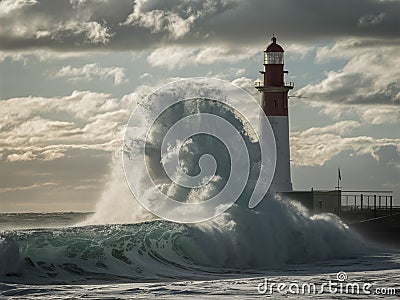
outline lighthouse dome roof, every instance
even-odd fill
[[[271,41],[273,42],[266,48],[265,52],[284,52],[283,48],[278,44],[276,42],[276,38],[274,37],[272,37]]]

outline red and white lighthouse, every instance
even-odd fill
[[[263,75],[263,79],[256,83],[256,88],[261,94],[261,103],[264,113],[268,118],[275,136],[276,146],[276,164],[275,173],[269,190],[272,192],[277,192],[292,191],[290,164],[289,130],[288,115],[288,92],[294,87],[293,83],[285,84],[284,79],[284,74],[289,72],[284,71],[284,51],[282,47],[276,43],[276,38],[272,37],[272,42],[264,51],[264,71],[259,71]]]

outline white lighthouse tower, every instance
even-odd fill
[[[289,72],[284,71],[284,51],[282,47],[276,43],[276,38],[272,37],[272,42],[264,51],[264,71],[260,71],[263,76],[263,80],[256,83],[256,87],[261,94],[261,104],[264,112],[269,120],[275,136],[277,157],[275,172],[272,182],[269,189],[272,193],[281,192],[292,191],[292,187],[290,167],[289,127],[288,118],[288,91],[294,88],[293,83],[287,84],[284,83],[284,74]]]

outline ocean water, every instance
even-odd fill
[[[199,111],[216,111],[238,126],[248,148],[251,162],[248,184],[236,203],[225,212],[212,220],[193,224],[180,224],[157,219],[145,210],[132,198],[124,179],[119,154],[115,159],[109,183],[92,214],[63,213],[25,214],[0,214],[0,298],[23,299],[209,299],[299,298],[308,297],[324,299],[361,298],[382,298],[384,293],[398,298],[400,291],[400,251],[381,245],[371,244],[354,232],[336,216],[331,214],[312,215],[299,204],[268,194],[256,208],[250,210],[247,205],[258,175],[259,147],[246,131],[237,116],[223,107],[208,107],[208,103],[191,101],[174,108],[173,114],[166,114],[162,120],[162,126],[154,126],[152,134],[152,150],[157,149],[166,131],[176,120]],[[182,164],[194,173],[198,172],[198,158],[205,153],[211,153],[217,162],[222,161],[217,170],[218,178],[203,190],[194,192],[177,186],[164,178],[162,172],[156,172],[160,190],[167,191],[170,196],[181,201],[203,201],[217,192],[226,182],[229,171],[229,157],[220,141],[200,135],[187,142],[180,158]],[[160,156],[149,156],[150,167],[159,170]],[[137,183],[141,182],[142,170],[137,170]],[[151,191],[142,186],[144,195],[151,195]],[[309,285],[310,289],[299,288]]]
[[[248,299],[269,297],[278,298],[298,298],[300,294],[282,294],[275,289],[262,294],[258,291],[266,279],[269,283],[296,284],[300,285],[311,283],[317,285],[317,292],[300,296],[339,299],[345,296],[366,298],[381,297],[373,292],[378,288],[394,288],[399,297],[400,279],[400,253],[396,250],[369,244],[353,233],[334,216],[312,219],[298,209],[297,221],[273,235],[274,220],[260,214],[240,216],[246,222],[243,226],[233,221],[243,209],[235,206],[231,212],[208,224],[186,225],[157,220],[133,224],[71,226],[74,221],[81,222],[83,215],[70,213],[46,214],[29,214],[33,224],[40,221],[41,227],[10,230],[10,220],[0,235],[0,298],[26,299],[148,299],[156,297],[166,299],[220,299],[227,298]],[[338,272],[346,272],[348,279],[344,282],[361,284],[370,283],[372,295],[360,293],[331,293],[325,286],[323,294],[318,289],[326,282],[340,283],[336,277]],[[275,208],[275,215],[286,214],[293,206],[270,202],[270,209]],[[303,222],[304,228],[309,226],[310,232],[298,232],[298,222]],[[12,214],[16,226],[20,225],[19,214]],[[70,226],[65,226],[65,219],[71,221]],[[26,220],[26,214],[20,214],[21,219]],[[255,226],[248,226],[250,218]],[[6,219],[3,213],[1,219]]]

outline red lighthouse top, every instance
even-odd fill
[[[276,42],[277,39],[274,37],[272,37],[271,41],[273,42],[266,48],[265,52],[284,52],[283,48],[278,44]]]
[[[284,50],[280,45],[276,43],[276,39],[273,35],[272,42],[264,51],[264,71],[260,71],[263,75],[263,82],[256,84],[256,88],[262,93],[262,106],[265,113],[268,117],[275,116],[281,116],[288,117],[288,91],[293,88],[293,84],[288,85],[284,83],[284,74],[287,73],[284,69]]]

